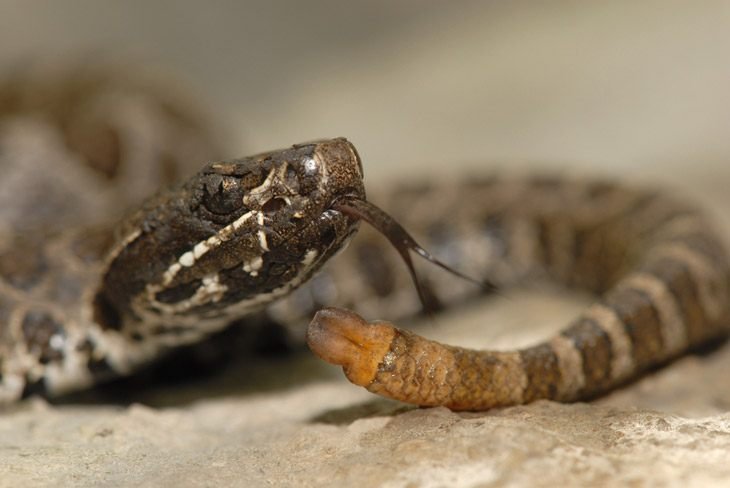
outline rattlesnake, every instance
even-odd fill
[[[418,313],[420,305],[405,269],[372,232],[354,239],[348,251],[314,274],[352,238],[362,217],[388,218],[365,202],[362,163],[353,145],[344,139],[324,140],[236,160],[216,160],[215,145],[193,111],[165,90],[92,71],[38,80],[22,76],[0,87],[0,273],[0,402],[10,402],[31,394],[56,395],[132,372],[178,346],[199,341],[238,318],[245,321],[265,307],[269,319],[296,325],[321,306],[342,306],[364,315],[400,319]],[[568,401],[597,395],[702,343],[726,335],[730,324],[730,266],[724,247],[701,212],[667,194],[607,182],[535,177],[473,179],[466,182],[414,183],[368,194],[445,261],[501,288],[530,280],[548,279],[595,293],[599,300],[558,336],[534,347],[514,352],[476,352],[440,345],[380,322],[369,325],[352,312],[328,308],[316,314],[306,338],[317,355],[344,366],[349,379],[371,391],[422,405],[445,405],[457,409],[481,409],[547,398]],[[430,301],[444,307],[480,293],[473,284],[425,269],[422,279]],[[416,245],[391,228],[386,232],[401,250]],[[165,186],[204,161],[210,161],[177,186]]]

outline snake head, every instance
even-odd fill
[[[298,145],[245,158],[208,164],[181,187],[155,197],[123,226],[130,233],[113,252],[97,300],[97,321],[122,329],[125,319],[154,324],[164,332],[168,325],[178,328],[187,323],[194,324],[227,322],[288,293],[305,281],[331,256],[341,249],[357,229],[358,219],[339,210],[336,202],[350,198],[365,199],[362,165],[355,149],[347,140],[341,138]]]

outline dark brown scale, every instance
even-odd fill
[[[513,358],[506,354],[496,353],[488,355],[475,355],[456,348],[448,348],[448,352],[453,358],[453,367],[442,375],[443,383],[446,387],[434,385],[433,390],[439,392],[439,402],[432,400],[428,403],[432,405],[442,404],[456,410],[473,409],[470,405],[477,405],[482,409],[492,406],[505,406],[518,397],[516,393],[519,388],[515,385],[517,369]],[[428,358],[424,357],[419,365],[423,370],[428,368]]]
[[[201,184],[201,194],[200,198],[204,209],[210,212],[212,219],[216,216],[227,216],[234,213],[237,217],[250,210],[243,206],[243,197],[246,191],[245,184],[242,184],[241,179],[236,177],[218,174],[210,174]],[[259,179],[260,175],[255,178]]]
[[[632,343],[632,351],[637,371],[642,371],[659,360],[665,355],[662,341],[661,324],[656,310],[650,297],[639,290],[627,288],[611,292],[605,299],[606,305],[615,311]]]
[[[22,392],[19,398],[28,398],[32,396],[48,397],[48,391],[44,382],[43,377],[39,379],[27,379]]]
[[[202,280],[198,279],[186,283],[158,292],[155,296],[156,300],[162,303],[171,304],[179,302],[188,299],[193,296],[202,283]]]
[[[524,402],[530,402],[539,399],[558,399],[558,387],[562,379],[557,356],[550,346],[546,344],[542,344],[520,351],[524,369],[527,379],[527,384],[524,394]]]
[[[268,200],[262,207],[262,209],[267,216],[272,216],[281,210],[286,206],[286,199],[278,197],[275,197]]]
[[[697,288],[697,284],[687,266],[681,262],[670,258],[663,258],[653,261],[643,269],[650,274],[657,277],[665,283],[678,304],[690,343],[698,343],[705,339],[708,331],[707,327],[708,319],[701,305]]]
[[[596,294],[601,294],[615,284],[624,272],[629,261],[628,251],[625,239],[617,238],[616,232],[611,232],[605,225],[591,228],[575,230],[574,247],[574,255],[573,274],[568,280],[567,285],[588,290]]]
[[[92,306],[94,322],[100,326],[104,330],[120,331],[123,326],[122,317],[116,308],[109,301],[105,294],[99,294],[95,296]]]
[[[99,358],[89,357],[87,363],[87,368],[91,374],[94,380],[100,383],[107,381],[117,376],[113,366],[103,357]]]
[[[86,361],[86,367],[94,379],[95,381],[102,382],[106,381],[115,376],[114,369],[104,357],[94,357],[94,345],[90,339],[86,339],[78,345],[76,349],[79,354],[87,358]]]
[[[589,397],[595,393],[606,389],[611,383],[611,370],[612,348],[610,339],[606,332],[592,319],[582,318],[560,334],[570,340],[580,352],[583,363],[583,371],[586,379],[586,383],[581,394]]]
[[[151,335],[156,336],[168,336],[172,337],[185,335],[189,334],[195,330],[189,327],[179,326],[168,326],[162,326],[156,327],[151,331]]]

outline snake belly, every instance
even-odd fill
[[[127,374],[181,345],[192,343],[266,307],[269,316],[279,322],[301,325],[319,307],[337,305],[367,316],[399,320],[419,313],[420,305],[403,266],[381,237],[362,231],[340,258],[323,265],[349,242],[359,223],[332,207],[342,197],[364,198],[362,166],[353,145],[343,139],[316,142],[236,160],[216,160],[215,144],[195,113],[166,92],[94,73],[35,83],[13,81],[0,89],[0,167],[7,176],[0,190],[0,404],[34,394],[53,396]],[[531,349],[506,353],[475,352],[432,343],[405,331],[385,330],[376,341],[363,341],[362,330],[376,330],[345,312],[324,311],[309,329],[310,344],[318,355],[344,365],[349,378],[372,391],[421,405],[443,404],[458,409],[480,409],[541,399],[574,400],[601,393],[702,343],[727,333],[729,273],[724,247],[700,211],[665,194],[608,183],[545,178],[488,179],[457,183],[401,185],[369,196],[391,212],[437,256],[505,288],[527,281],[546,279],[594,293],[600,300],[561,334]],[[472,285],[426,270],[424,275],[440,305],[449,307],[479,293]],[[205,160],[210,161],[181,184],[167,186]],[[367,350],[348,352],[353,338]]]

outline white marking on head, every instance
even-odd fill
[[[269,251],[267,239],[265,232],[263,228],[264,224],[264,213],[258,213],[257,217],[257,221],[260,227],[258,231],[258,236],[260,248],[267,253]]]
[[[283,185],[288,164],[284,162],[281,166],[272,168],[262,184],[248,191],[246,195],[244,195],[243,200],[244,204],[248,206],[255,206],[254,203],[262,205],[267,192],[270,192],[272,187],[276,186],[276,184]]]
[[[312,159],[316,165],[320,170],[320,181],[318,186],[320,190],[326,188],[328,184],[329,175],[327,169],[327,165],[322,162],[321,156],[319,153],[315,152]]]
[[[193,298],[201,299],[203,303],[211,301],[216,302],[220,300],[227,290],[227,286],[220,283],[219,276],[215,274],[203,278],[201,287],[196,292]]]
[[[163,274],[162,286],[165,286],[172,282],[172,281],[176,275],[180,270],[182,266],[178,261],[169,267]]]
[[[150,296],[148,291],[148,299],[151,305],[162,314],[178,314],[195,307],[203,305],[207,303],[214,303],[220,301],[228,289],[226,285],[220,283],[218,274],[205,276],[202,280],[202,283],[196,290],[194,294],[185,300],[174,303],[163,303],[158,301],[154,295]],[[145,315],[143,311],[141,315]]]
[[[223,241],[230,239],[233,230],[237,230],[242,227],[245,222],[255,214],[259,214],[260,212],[253,210],[244,214],[232,223],[222,229],[217,235]]]
[[[208,245],[207,241],[202,241],[200,242],[194,246],[193,251],[193,255],[196,260],[200,258],[210,250],[210,248]]]
[[[181,266],[188,267],[192,267],[195,262],[195,258],[193,252],[189,251],[181,255],[178,261]]]
[[[178,345],[196,340],[205,335],[221,329],[230,323],[230,316],[239,316],[259,309],[270,302],[289,293],[293,289],[301,285],[310,274],[317,261],[317,254],[310,249],[302,260],[303,265],[296,276],[288,282],[277,288],[267,293],[260,293],[230,305],[225,316],[205,317],[194,314],[187,315],[183,314],[174,316],[174,325],[190,327],[190,333],[184,336],[178,335],[171,337],[160,335],[145,342],[149,350],[139,351],[140,357],[150,358],[155,350],[168,341]],[[202,285],[191,298],[182,303],[172,304],[157,303],[154,299],[154,295],[148,295],[147,303],[152,303],[158,312],[151,312],[143,301],[135,306],[135,310],[149,328],[167,324],[170,319],[159,315],[172,314],[177,314],[190,308],[205,295],[217,301],[226,293],[227,287],[219,282],[217,274],[204,279]],[[243,264],[252,269],[252,276],[255,271],[260,259],[263,265],[263,257],[259,256]]]
[[[262,216],[261,212],[255,211],[249,211],[210,237],[195,244],[192,250],[184,253],[179,257],[177,262],[172,264],[163,274],[162,283],[162,287],[171,283],[179,271],[184,267],[190,267],[194,265],[196,261],[216,247],[232,238],[236,230],[240,229],[254,214]],[[160,291],[161,286],[155,286],[153,293]],[[264,219],[259,218],[260,221]]]
[[[312,249],[308,250],[303,259],[301,263],[306,267],[310,266],[314,261],[318,254],[318,251],[315,249]]]

